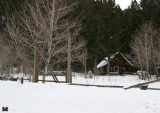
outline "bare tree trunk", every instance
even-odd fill
[[[15,42],[17,42],[17,45],[23,45],[26,47],[24,48],[29,48],[33,53],[34,49],[33,43],[39,41],[45,41],[54,39],[56,37],[63,36],[67,34],[72,30],[73,31],[72,44],[72,48],[73,53],[79,52],[86,44],[84,40],[77,41],[78,35],[81,28],[80,29],[80,24],[81,20],[77,17],[76,19],[65,18],[76,8],[77,2],[72,2],[70,5],[69,2],[65,0],[35,0],[31,3],[27,1],[26,0],[25,6],[24,6],[22,11],[21,11],[15,16],[7,16],[7,23],[6,25],[8,29],[10,35]],[[45,80],[45,76],[50,68],[48,66],[52,64],[53,65],[67,61],[67,43],[66,39],[62,39],[62,40],[52,42],[52,41],[40,45],[39,48],[42,52],[44,55],[45,59],[44,64],[45,64],[44,69],[44,75],[43,80]],[[79,61],[78,57],[73,59],[71,60],[77,60]],[[53,61],[52,59],[57,59]]]
[[[94,74],[97,75],[98,74],[97,71],[97,57],[96,55],[94,62]]]
[[[143,68],[141,60],[139,50],[137,53],[140,66],[140,67],[142,74],[142,79],[143,81],[145,74],[144,76],[143,69]],[[140,74],[139,77],[140,79]]]
[[[85,79],[87,76],[87,71],[86,73],[87,69],[87,62],[86,64],[87,60],[88,59],[85,59],[84,64],[85,71],[84,69]]]
[[[133,37],[134,40],[133,41],[131,44],[132,52],[137,58],[136,60],[135,58],[135,62],[140,62],[137,64],[139,64],[143,75],[144,73],[143,74],[143,69],[144,67],[146,72],[144,77],[142,74],[142,79],[144,79],[148,78],[149,81],[150,79],[151,73],[153,70],[152,66],[153,68],[154,66],[156,70],[156,65],[160,63],[160,61],[158,61],[159,57],[160,56],[156,55],[157,48],[159,44],[153,43],[156,42],[158,42],[158,40],[156,41],[156,39],[158,39],[160,40],[158,36],[159,36],[157,30],[154,29],[152,23],[150,22],[148,23],[144,23],[146,24],[142,25],[140,29],[138,30],[137,31]],[[157,53],[159,53],[158,51]]]
[[[107,71],[107,75],[110,75],[110,54],[108,57],[108,64]]]
[[[52,38],[53,31],[53,27],[54,25],[53,24],[54,18],[55,4],[55,0],[53,0],[52,3],[52,10],[51,14],[50,23],[49,36],[50,41]],[[48,42],[48,52],[47,57],[48,55],[47,60],[47,64],[49,64],[50,63],[51,53],[52,47],[51,49],[52,43],[52,41]],[[48,70],[48,65],[46,65],[44,68],[44,75],[46,75]],[[44,78],[45,80],[45,77]]]

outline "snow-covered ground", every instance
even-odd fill
[[[24,84],[20,84],[20,82],[0,81],[0,108],[4,107],[8,107],[9,109],[8,113],[159,113],[160,109],[160,90],[141,90],[137,88],[127,90],[121,89],[111,88],[89,87],[76,86],[70,85],[63,83],[48,83],[42,84],[41,82],[37,83],[24,82]],[[85,79],[80,74],[76,74],[73,78],[73,82],[76,83],[98,84],[109,85],[122,85],[126,86],[132,84],[138,83],[143,81],[139,80],[137,76],[133,76],[129,75],[125,76],[111,76],[109,77],[105,76],[89,78]],[[160,88],[160,83],[154,83],[150,86]],[[60,80],[64,79],[64,77],[59,77]],[[47,79],[51,79],[49,76]]]
[[[86,79],[83,74],[80,74],[76,73],[75,76],[71,77],[73,78],[72,82],[75,83],[84,84],[99,85],[117,85],[126,87],[132,85],[139,83],[147,82],[147,79],[146,81],[144,80],[140,80],[138,76],[136,75],[128,75],[122,76],[118,75],[106,76],[94,76],[91,78],[87,77]],[[65,81],[65,77],[63,76],[57,76],[58,80],[63,81]],[[46,77],[47,80],[52,80],[54,79],[50,76]],[[42,80],[42,76],[39,76],[39,79]],[[155,80],[155,76],[154,78],[153,76],[151,80]],[[151,85],[154,86],[156,85]],[[159,85],[160,87],[160,84]]]

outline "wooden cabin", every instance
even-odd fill
[[[123,75],[121,74],[131,73],[133,69],[133,65],[122,53],[118,52],[117,53],[112,55],[111,57],[110,55],[110,72],[108,73],[113,74],[118,74]],[[101,61],[97,66],[97,70],[99,75],[105,75],[107,74],[108,66],[108,57],[107,57]]]

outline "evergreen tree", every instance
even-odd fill
[[[95,69],[98,62],[104,58],[104,57],[109,56],[114,53],[118,51],[119,51],[120,32],[122,27],[122,11],[118,5],[117,6],[114,0],[102,1],[104,2],[100,1],[86,0],[83,9],[83,14],[84,18],[83,25],[83,34],[87,41],[87,45],[89,57],[89,62],[91,62],[91,64],[89,65],[93,66],[93,64]]]
[[[160,28],[160,0],[141,0],[140,4],[141,4],[142,11],[143,19],[144,22],[152,20],[150,21],[153,21],[154,26],[158,28]]]
[[[98,45],[100,44],[99,39],[100,35],[101,25],[102,17],[101,19],[102,9],[104,7],[100,7],[102,6],[102,2],[97,1],[96,3],[94,0],[86,0],[85,2],[84,0],[83,15],[83,32],[84,36],[87,41],[88,54],[89,60],[88,60],[90,67],[95,66],[96,68],[98,58],[100,54],[101,53]]]
[[[2,32],[5,27],[6,17],[6,15],[14,14],[13,13],[14,10],[19,11],[21,10],[21,4],[22,6],[25,0],[1,0],[0,3],[0,31]]]
[[[124,53],[128,53],[130,52],[130,48],[129,43],[131,42],[132,38],[133,37],[131,37],[137,28],[139,28],[139,27],[142,23],[142,17],[141,10],[140,6],[136,0],[135,0],[131,3],[130,7],[127,8],[129,9],[124,10],[123,13],[122,27],[123,29],[121,32],[121,43],[120,41],[122,48],[121,46],[121,51]]]

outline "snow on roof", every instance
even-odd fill
[[[104,57],[106,58],[102,60],[97,66],[97,68],[103,67],[104,66],[108,64],[108,57]],[[110,56],[111,59],[113,59],[119,52],[116,53]]]
[[[108,57],[104,57],[106,58],[102,60],[97,66],[97,68],[103,67],[104,66],[108,64]]]
[[[119,52],[116,53],[110,56],[111,59],[113,59]]]
[[[108,57],[104,57],[106,58],[102,60],[97,66],[97,68],[103,67],[104,66],[108,64]],[[129,64],[133,66],[133,64],[127,60],[127,58],[119,52],[116,53],[110,56],[111,60],[112,59],[119,53],[124,57]]]

